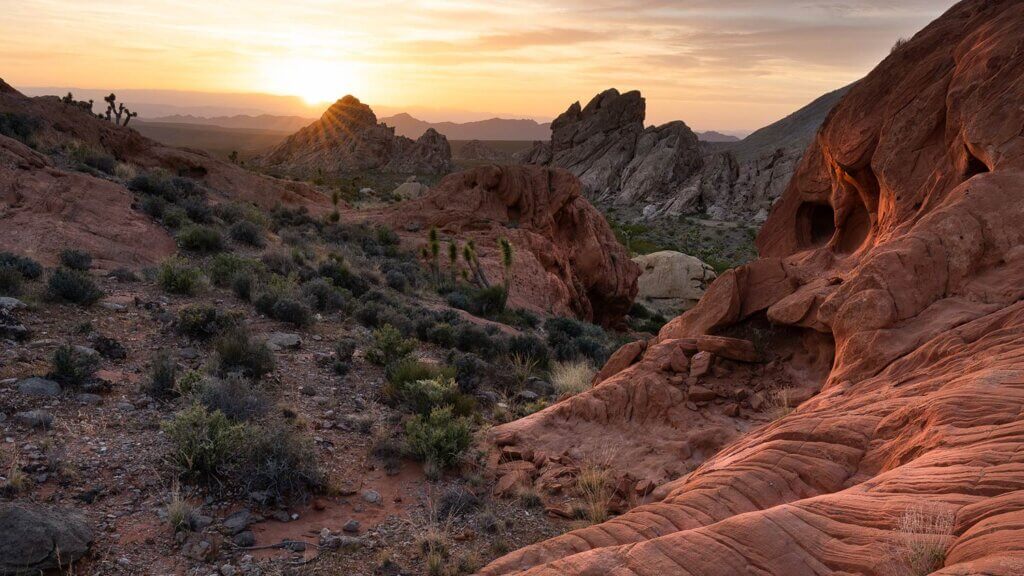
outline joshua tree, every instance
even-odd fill
[[[512,273],[513,255],[513,249],[511,244],[507,238],[501,238],[499,242],[501,250],[503,269],[503,285],[506,295],[509,293]]]
[[[463,257],[473,276],[475,282],[479,287],[484,288],[489,287],[490,284],[485,275],[480,264],[474,242],[470,239],[463,249]]]
[[[68,92],[66,96],[62,97],[61,100],[65,105],[67,105],[75,103],[75,101],[72,93]]]
[[[103,101],[107,102],[106,119],[120,126],[127,126],[131,118],[138,117],[138,112],[132,112],[122,103],[116,103],[116,94],[112,93],[105,97]],[[122,117],[124,118],[123,124]]]
[[[332,202],[334,209],[330,216],[331,222],[336,222],[340,220],[340,214],[338,209],[338,205],[340,200],[340,193],[337,189],[332,192]]]
[[[448,242],[448,253],[450,272],[450,279],[453,287],[457,285],[458,263],[458,248],[455,240],[453,239]]]
[[[428,245],[431,269],[433,274],[435,285],[440,285],[440,272],[439,263],[440,245],[438,232],[436,227],[431,227],[428,236]]]

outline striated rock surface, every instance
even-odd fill
[[[429,227],[437,227],[443,238],[453,237],[462,242],[474,240],[482,265],[492,282],[500,282],[502,275],[499,240],[506,237],[512,243],[515,253],[509,301],[511,306],[531,309],[545,313],[574,316],[606,325],[618,325],[628,311],[636,294],[638,271],[600,213],[582,197],[579,180],[567,171],[534,166],[485,166],[446,177],[424,197],[404,202],[382,212],[368,216],[403,231],[408,241],[420,244],[425,243]]]
[[[290,136],[262,159],[261,164],[266,168],[291,174],[307,176],[318,174],[341,174],[371,171],[392,173],[443,174],[451,170],[451,150],[446,138],[430,127],[417,140],[395,135],[395,129],[377,121],[372,109],[353,96],[349,95],[338,100],[324,113],[320,119]]]
[[[72,565],[86,553],[93,540],[92,531],[80,514],[64,509],[58,509],[30,503],[0,503],[0,575],[26,575],[73,570]]]
[[[552,122],[551,142],[538,142],[523,158],[523,162],[565,168],[580,178],[587,197],[601,204],[625,205],[659,203],[680,194],[683,183],[701,168],[702,162],[697,136],[680,120],[657,127],[644,128],[645,102],[638,91],[622,93],[610,88],[596,96],[583,108],[578,101]]]
[[[587,574],[667,575],[970,574],[1015,575],[1024,573],[1021,527],[1024,517],[1024,273],[1024,120],[1023,4],[1009,1],[962,1],[885,59],[871,74],[851,88],[826,121],[758,238],[762,259],[719,276],[697,307],[672,321],[650,344],[626,346],[612,357],[592,390],[492,431],[494,471],[503,478],[516,469],[516,481],[571,485],[572,465],[600,458],[615,475],[659,484],[636,507],[603,524],[583,528],[509,554],[480,571],[484,574],[572,575]],[[782,409],[765,425],[749,417],[774,405],[748,389],[764,384],[768,374],[796,374]],[[708,398],[733,390],[740,408],[723,409]],[[734,436],[720,448],[707,441],[716,422],[719,436]],[[530,465],[506,464],[529,448]]]
[[[641,275],[638,281],[638,299],[650,308],[665,314],[674,315],[694,307],[716,275],[711,267],[696,257],[673,251],[660,251],[653,253],[634,257],[633,261],[641,268]]]

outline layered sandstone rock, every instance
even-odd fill
[[[718,366],[719,386],[740,391],[778,370],[789,370],[809,382],[824,364],[819,393],[769,424],[751,427],[694,470],[659,485],[642,505],[608,522],[575,531],[507,555],[484,569],[482,574],[700,574],[1021,574],[1024,570],[1020,528],[1024,519],[1024,390],[1024,139],[1019,128],[1024,124],[1024,61],[1017,56],[1023,41],[1024,4],[1005,0],[963,1],[892,54],[836,106],[758,238],[762,259],[718,277],[698,306],[667,325],[655,341],[616,352],[592,390],[493,431],[497,462],[530,449],[532,466],[518,466],[518,482],[537,481],[550,470],[610,452],[613,473],[651,479],[658,469],[693,462],[694,432],[726,417],[738,428],[748,412],[764,413],[756,394],[740,402],[739,410],[684,413],[678,404],[723,392],[704,382],[717,368],[706,356],[734,356],[735,366]],[[728,340],[700,343],[709,334],[760,343],[754,347]],[[823,345],[834,341],[834,362],[807,361],[832,351]]]
[[[649,307],[659,312],[673,316],[696,305],[716,275],[711,267],[696,257],[673,251],[660,251],[653,253],[634,257],[633,261],[641,268],[641,275],[638,282],[638,299]]]
[[[678,121],[656,127],[644,128],[645,102],[637,90],[621,94],[613,88],[595,96],[584,108],[577,102],[553,121],[551,142],[538,143],[522,159],[527,163],[565,168],[580,178],[587,196],[602,204],[628,205],[658,203],[679,195],[684,182],[701,169],[702,161],[696,135],[682,122]]]
[[[629,310],[635,296],[639,270],[619,243],[604,219],[582,196],[579,180],[567,171],[533,166],[487,166],[448,176],[422,198],[401,203],[380,213],[366,215],[400,230],[413,245],[425,243],[429,227],[436,227],[444,238],[456,238],[461,244],[473,239],[487,276],[496,282],[503,277],[499,241],[505,237],[512,243],[515,253],[510,294],[510,306],[530,309],[550,314],[571,315],[606,325],[618,325]]]
[[[430,127],[417,140],[395,135],[395,129],[379,122],[372,110],[353,96],[349,95],[338,100],[324,113],[320,119],[290,136],[260,161],[265,168],[295,175],[308,176],[319,174],[347,174],[365,172],[428,174],[443,174],[451,171],[451,150],[446,138]]]

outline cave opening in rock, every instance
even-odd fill
[[[969,149],[966,149],[966,153],[967,159],[964,177],[965,181],[977,175],[990,172],[989,167],[980,159],[971,153]]]
[[[826,245],[835,233],[835,225],[833,209],[830,205],[825,203],[806,202],[798,208],[797,225],[798,240],[801,246],[805,248],[818,247]]]
[[[849,254],[855,252],[864,242],[869,234],[871,227],[871,222],[870,215],[864,204],[858,202],[851,209],[841,227],[837,241],[836,246],[837,251],[844,254]]]

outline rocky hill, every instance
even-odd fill
[[[587,487],[595,486],[594,469],[607,473],[609,501],[636,499],[644,503],[616,518],[514,552],[486,567],[481,574],[730,574],[1020,574],[1024,568],[1018,536],[1022,520],[1022,375],[1024,371],[1024,170],[1024,112],[1022,3],[1009,1],[969,0],[960,3],[897,49],[836,104],[759,235],[760,260],[718,276],[698,306],[672,321],[651,341],[623,346],[601,371],[592,390],[492,432],[492,464],[502,486],[572,487],[574,476],[588,470]]]
[[[639,92],[620,93],[613,89],[596,96],[582,109],[578,101],[553,122],[551,142],[538,142],[522,158],[523,162],[564,167],[580,177],[589,198],[601,205],[632,208],[635,213],[649,219],[678,214],[704,214],[713,219],[765,220],[772,204],[781,194],[792,175],[797,163],[830,109],[849,88],[844,88],[823,96],[789,116],[740,140],[722,135],[702,138],[679,121],[656,127],[644,127],[645,103]]]
[[[431,128],[451,140],[482,140],[525,141],[542,140],[548,138],[550,130],[550,123],[540,123],[530,119],[517,119],[493,118],[485,120],[465,122],[430,122],[418,119],[405,112],[380,119],[382,123],[395,128],[396,134],[412,138],[418,138]]]
[[[318,120],[289,137],[260,160],[260,164],[268,170],[306,177],[321,174],[354,174],[365,172],[430,175],[445,174],[451,170],[451,150],[446,137],[429,128],[416,141],[395,134],[395,129],[378,122],[371,108],[350,95],[335,102]]]

